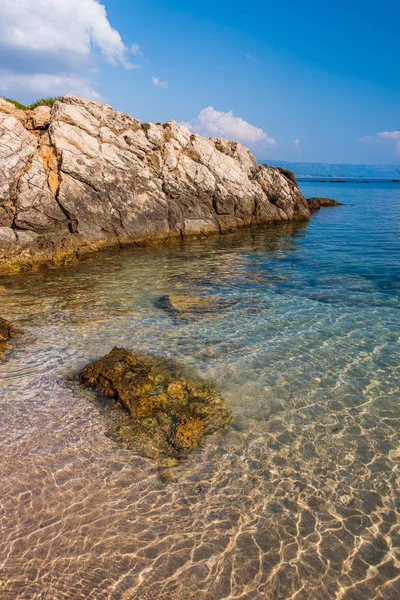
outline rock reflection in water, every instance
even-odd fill
[[[390,298],[378,311],[363,303],[318,303],[287,286],[285,294],[276,292],[286,282],[314,280],[314,289],[335,287],[340,276],[343,295],[355,284],[347,270],[350,260],[332,263],[331,248],[323,249],[327,228],[319,214],[308,228],[285,226],[187,245],[109,253],[68,269],[32,274],[4,282],[7,291],[2,298],[3,316],[22,326],[28,345],[11,343],[5,362],[0,363],[1,390],[0,593],[2,600],[28,599],[158,600],[254,600],[393,600],[400,597],[400,542],[399,483],[400,436],[399,315]],[[166,469],[119,446],[106,436],[107,423],[91,395],[62,384],[63,378],[117,345],[180,360],[209,380],[216,380],[234,416],[231,428],[218,433],[174,469]],[[172,294],[199,295],[224,298],[227,310],[175,321],[154,305],[158,297]],[[361,285],[360,293],[382,302],[380,287]],[[391,274],[385,256],[373,266]],[[321,246],[317,261],[312,240]],[[365,254],[360,251],[359,271],[365,263]]]

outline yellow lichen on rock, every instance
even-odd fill
[[[7,343],[9,339],[10,339],[14,336],[15,332],[13,325],[6,320],[0,317],[0,356],[2,355],[6,348]]]
[[[198,445],[202,434],[204,430],[204,424],[198,419],[189,419],[188,421],[179,424],[176,429],[175,436],[175,440],[179,447],[186,450],[189,450]]]

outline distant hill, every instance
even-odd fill
[[[336,178],[357,179],[400,179],[400,166],[386,165],[368,165],[346,164],[313,163],[299,162],[292,162],[272,160],[260,160],[260,164],[267,164],[273,166],[281,166],[294,172],[297,177],[321,178],[326,179]]]

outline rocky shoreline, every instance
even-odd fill
[[[114,111],[110,106],[68,95],[54,104],[53,108],[40,106],[33,110],[19,110],[10,102],[0,99],[0,275],[10,275],[42,265],[59,265],[106,247],[159,242],[231,232],[239,228],[266,225],[270,223],[306,220],[320,207],[338,205],[335,201],[314,198],[307,201],[300,192],[293,172],[258,164],[250,151],[239,143],[219,138],[203,138],[172,121],[162,124],[141,123],[128,115]],[[114,432],[115,439],[126,446],[139,449],[147,456],[173,459],[183,456],[197,446],[206,434],[215,432],[230,423],[231,414],[213,387],[203,382],[193,382],[168,365],[146,357],[139,357],[124,349],[115,348],[111,353],[84,368],[80,375],[80,383],[112,399],[131,413],[128,422],[121,421]],[[220,300],[176,294],[160,297],[158,307],[177,319],[223,309]],[[13,326],[0,317],[0,356],[14,332]]]
[[[129,115],[115,111],[107,105],[67,95],[51,108],[42,106],[30,111],[21,111],[9,102],[0,99],[0,275],[9,275],[44,264],[57,265],[105,247],[150,243],[229,232],[239,228],[278,222],[309,219],[311,212],[290,171],[258,164],[248,149],[239,143],[219,138],[205,138],[172,121],[162,124],[142,123]]]

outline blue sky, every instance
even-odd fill
[[[0,93],[27,101],[38,96],[70,92],[99,98],[145,121],[164,121],[170,119],[188,123],[193,129],[207,135],[217,133],[239,138],[251,148],[258,158],[287,160],[379,164],[400,164],[400,52],[398,40],[400,3],[386,0],[380,2],[288,0],[284,3],[257,1],[252,2],[183,0],[44,0],[0,0]]]

